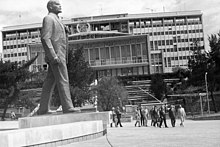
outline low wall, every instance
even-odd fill
[[[133,118],[133,116],[131,115],[126,114],[122,114],[121,118],[121,122],[132,122]]]
[[[8,131],[1,131],[0,134],[0,142],[2,147],[6,147],[25,146],[45,146],[54,147],[80,141],[91,139],[102,136],[106,133],[106,131],[103,127],[103,124],[101,120],[95,120],[97,121],[92,121],[76,122],[72,123],[55,125],[38,127],[32,128],[20,129]]]

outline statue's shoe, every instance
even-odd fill
[[[82,111],[80,109],[76,108],[71,108],[66,111],[62,113],[80,113]]]
[[[42,115],[55,114],[57,113],[56,110],[50,110],[46,112],[43,112],[37,111],[37,115]]]

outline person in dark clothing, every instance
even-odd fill
[[[145,124],[144,119],[145,121],[144,111],[143,107],[140,107],[140,114],[141,126],[144,126]]]
[[[161,106],[159,113],[160,115],[160,123],[159,127],[161,128],[163,121],[166,129],[167,128],[168,128],[166,121],[166,115],[165,110],[166,112],[165,107],[166,106]]]
[[[154,106],[152,111],[151,112],[151,116],[152,122],[151,122],[154,127],[156,127],[156,125],[156,123],[158,127],[159,126],[158,123],[159,118],[158,109],[157,111],[156,106]]]
[[[176,117],[175,110],[175,106],[171,105],[171,107],[168,112],[169,116],[171,120],[171,123],[172,127],[175,127]]]
[[[136,118],[135,126],[135,128],[138,123],[138,127],[142,127],[140,125],[140,117],[141,117],[139,108],[137,106],[137,110],[135,110],[135,120]]]
[[[121,123],[121,115],[122,115],[119,107],[117,107],[116,111],[115,111],[117,119],[118,120],[116,126],[120,125],[120,127],[123,127]]]

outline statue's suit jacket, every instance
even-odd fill
[[[52,13],[50,13],[44,18],[43,22],[43,26],[41,32],[41,41],[45,51],[45,61],[48,62],[52,62],[55,57],[59,57],[62,61],[65,61],[66,59],[66,52],[67,54],[66,46],[67,42],[65,30],[64,26],[60,20],[59,20],[58,16]]]
[[[49,103],[51,97],[55,86],[57,87],[62,107],[64,113],[69,111],[73,106],[70,94],[69,85],[69,80],[68,73],[66,65],[67,48],[67,37],[66,35],[64,26],[56,14],[50,13],[45,17],[44,16],[43,24],[41,32],[41,40],[43,47],[45,51],[45,60],[48,64],[49,65],[47,75],[43,86],[40,104],[39,114],[44,114],[48,112],[50,108]],[[59,58],[61,62],[59,63],[54,62],[54,58],[55,58],[57,57]]]

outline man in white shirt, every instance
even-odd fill
[[[186,115],[185,110],[180,104],[178,110],[178,115],[180,119],[181,122],[180,125],[181,126],[183,127],[184,126],[184,122]]]

